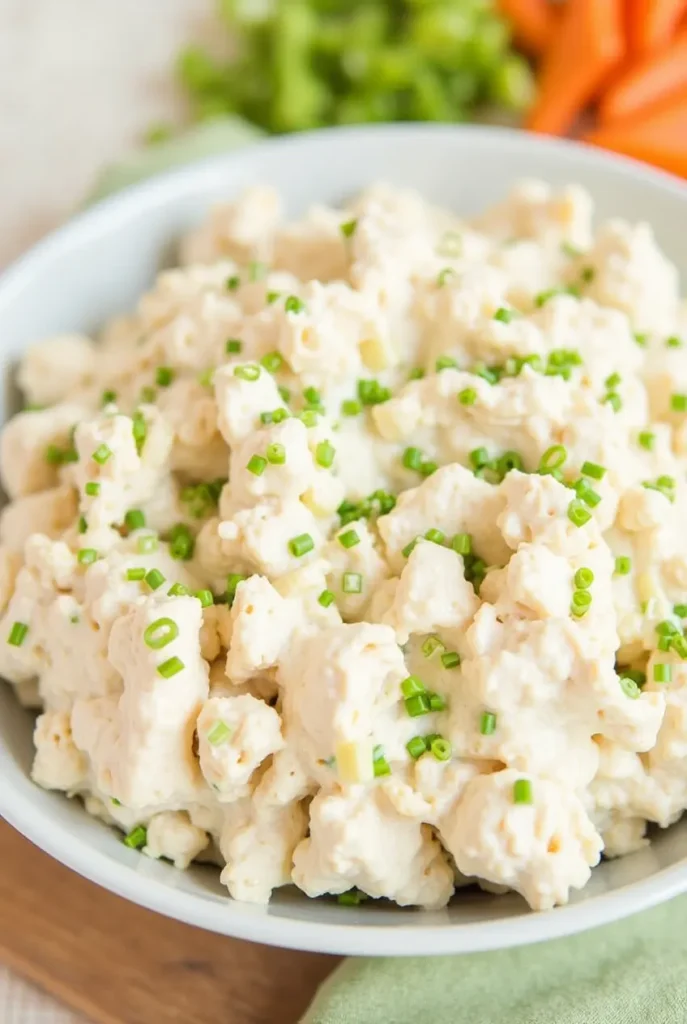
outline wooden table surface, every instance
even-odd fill
[[[138,907],[90,883],[48,857],[4,823],[0,821],[0,960],[99,1024],[296,1024],[319,984],[338,962],[335,957],[276,949],[219,936],[168,919]]]

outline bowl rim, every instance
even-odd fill
[[[347,955],[430,955],[487,951],[557,938],[620,919],[687,891],[687,858],[640,880],[546,913],[534,913],[525,909],[514,916],[467,923],[404,923],[388,926],[304,921],[238,902],[225,904],[174,888],[162,881],[141,874],[127,864],[116,862],[99,849],[75,842],[66,825],[22,797],[11,785],[0,786],[0,814],[37,847],[84,877],[138,905],[192,925],[236,938],[289,948]],[[528,147],[536,151],[571,155],[591,167],[670,193],[676,200],[687,201],[687,184],[670,174],[583,143],[494,126],[419,124],[367,125],[324,129],[264,139],[237,150],[184,164],[134,184],[84,210],[28,250],[0,274],[0,322],[4,307],[49,263],[108,232],[118,216],[133,217],[138,209],[166,205],[193,183],[198,186],[205,175],[211,180],[218,170],[259,151],[269,154],[320,144],[333,137],[347,139],[351,146],[377,135],[393,146],[394,142],[412,135],[421,143],[463,133],[479,144]]]

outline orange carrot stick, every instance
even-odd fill
[[[655,51],[668,44],[682,17],[687,10],[687,0],[629,0],[629,24],[631,49],[636,53],[643,54]]]
[[[604,148],[641,160],[678,175],[687,177],[687,88],[640,113],[598,128],[586,136],[585,141]]]
[[[644,58],[612,85],[602,98],[599,105],[599,115],[602,125],[642,111],[687,87],[687,29],[683,29],[666,49]]]
[[[529,53],[537,55],[543,52],[551,41],[557,19],[554,6],[547,0],[498,0],[499,7],[504,16],[509,20],[515,40],[520,47]]]
[[[622,0],[568,0],[552,41],[544,56],[539,83],[538,97],[526,125],[532,130],[560,135],[568,131],[578,114],[597,93],[614,68],[618,67],[625,51],[624,8]]]

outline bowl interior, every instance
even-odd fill
[[[494,129],[417,126],[394,126],[325,132],[282,139],[199,164],[127,191],[86,213],[38,246],[0,280],[0,350],[5,386],[0,418],[14,411],[11,371],[20,353],[32,340],[64,330],[94,331],[109,317],[133,307],[160,267],[169,264],[178,236],[201,219],[210,205],[257,181],[274,184],[283,196],[288,214],[299,215],[314,201],[338,203],[372,181],[381,179],[417,188],[430,199],[463,213],[472,214],[502,197],[512,183],[521,177],[540,177],[558,185],[578,181],[595,196],[597,215],[650,220],[665,251],[682,268],[687,266],[687,234],[677,229],[687,210],[687,189],[671,178],[577,145]],[[491,948],[563,934],[628,913],[687,888],[687,820],[655,836],[651,846],[628,857],[600,865],[586,890],[574,895],[570,906],[545,914],[531,914],[518,896],[491,897],[469,890],[459,894],[447,909],[434,913],[398,909],[382,903],[345,909],[328,900],[310,901],[293,889],[281,890],[267,909],[229,901],[214,869],[198,867],[185,873],[127,850],[115,832],[86,815],[80,803],[40,790],[30,782],[32,716],[18,706],[9,687],[0,683],[0,811],[36,844],[88,877],[146,906],[201,926],[259,941],[332,952],[410,954],[452,952]]]

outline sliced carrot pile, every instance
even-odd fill
[[[672,94],[687,88],[687,29],[683,29],[666,49],[641,61],[615,83],[604,95],[599,105],[599,115],[602,124],[621,119],[651,106],[667,98]]]
[[[687,88],[641,113],[599,128],[586,137],[586,141],[610,150],[641,160],[678,175],[687,176]]]
[[[628,0],[629,10],[628,26],[632,51],[638,54],[644,54],[658,50],[669,42],[687,8],[687,0]]]
[[[538,98],[530,115],[527,126],[532,130],[554,134],[563,134],[569,130],[579,113],[596,96],[611,73],[620,63],[625,52],[624,11],[622,0],[568,0],[552,42],[544,55],[540,77]]]
[[[555,7],[547,0],[498,0],[500,10],[509,21],[517,44],[528,53],[536,55],[541,54],[548,46],[552,38],[557,20]]]

